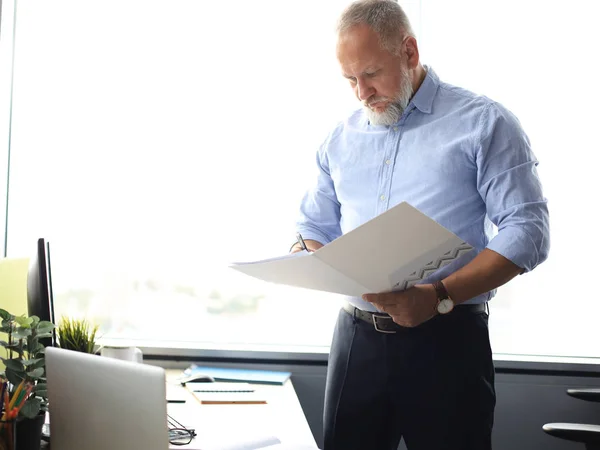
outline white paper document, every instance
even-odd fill
[[[240,439],[234,439],[230,437],[225,437],[219,442],[206,442],[199,438],[194,439],[190,444],[181,446],[171,444],[169,448],[172,450],[174,449],[189,450],[256,450],[266,448],[279,448],[276,446],[281,444],[281,442],[276,436],[261,436],[259,437]]]
[[[305,251],[265,260],[230,264],[231,268],[265,281],[316,290],[360,297],[364,293],[376,293],[407,289],[459,257],[471,252],[473,247],[407,203],[403,202],[312,253]]]

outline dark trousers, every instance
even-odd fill
[[[324,450],[396,450],[402,438],[409,450],[491,450],[491,436],[495,403],[494,370],[489,340],[487,314],[462,311],[458,307],[448,315],[437,316],[416,328],[401,328],[395,335],[377,332],[372,326],[341,309],[336,326],[329,358],[324,411]]]

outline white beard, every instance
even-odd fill
[[[411,71],[403,67],[402,72],[402,80],[399,93],[387,107],[383,112],[377,112],[372,109],[365,102],[364,106],[364,110],[367,117],[371,124],[377,126],[390,126],[398,122],[413,95],[413,91],[411,79]],[[379,97],[368,101],[372,104],[379,101],[385,101],[389,99],[385,98]]]

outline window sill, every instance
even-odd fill
[[[146,360],[196,361],[251,362],[317,365],[327,365],[328,347],[307,346],[240,344],[223,344],[177,341],[139,341],[112,339],[102,339],[101,345],[126,346],[136,346],[141,349]],[[497,373],[523,373],[558,374],[588,376],[597,376],[600,372],[600,358],[504,354],[494,354],[494,362]]]

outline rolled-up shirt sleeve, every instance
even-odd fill
[[[537,169],[538,162],[531,148],[529,140],[515,116],[500,105],[492,103],[482,113],[480,124],[481,133],[479,141],[476,145],[477,152],[476,157],[478,172],[478,190],[486,205],[488,218],[498,227],[498,234],[490,240],[487,247],[507,258],[526,272],[530,271],[543,262],[548,256],[550,245],[548,205],[542,191],[542,186]]]
[[[329,164],[327,156],[327,149],[329,138],[321,146],[316,154],[317,175],[316,180],[312,187],[307,191],[302,200],[300,208],[300,214],[296,224],[297,231],[301,233],[304,239],[311,239],[319,242],[325,245],[337,238],[341,236],[340,219],[340,204],[337,198],[333,181],[330,174]]]

